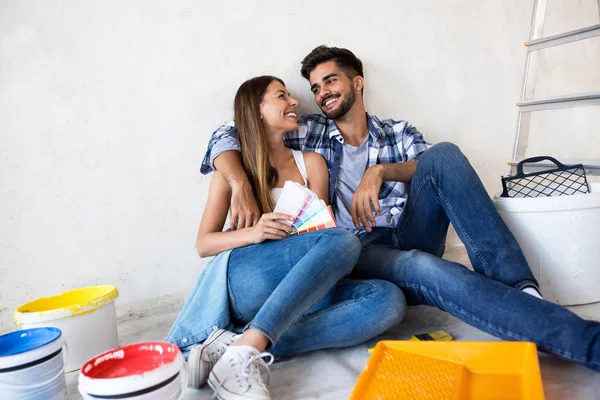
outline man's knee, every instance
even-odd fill
[[[459,147],[452,143],[448,142],[442,142],[435,145],[423,153],[419,159],[417,167],[417,171],[428,174],[439,179],[448,174],[457,177],[457,179],[461,179],[474,172],[470,163],[466,157],[461,151]]]
[[[444,163],[455,161],[459,159],[462,160],[464,156],[458,146],[450,142],[442,142],[436,144],[422,154],[419,160],[419,164],[423,162],[433,162],[440,161]]]
[[[441,142],[431,147],[432,149],[437,147],[438,151],[452,152],[456,152],[456,151],[460,152],[460,148],[455,144],[451,142]]]

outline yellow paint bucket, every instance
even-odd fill
[[[118,339],[115,300],[118,296],[118,290],[112,285],[102,285],[75,289],[63,292],[53,296],[36,299],[17,308],[14,315],[14,322],[18,330],[40,327],[55,327],[61,330],[67,343],[69,356],[66,365],[67,372],[79,369],[84,362],[97,354],[118,346]]]

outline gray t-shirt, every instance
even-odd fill
[[[352,217],[350,212],[351,208],[353,195],[361,181],[367,167],[369,146],[368,145],[368,134],[363,143],[358,147],[352,146],[346,143],[343,144],[340,167],[336,186],[334,199],[336,211],[337,226],[342,228],[351,229],[356,229],[352,221]],[[377,227],[395,227],[393,223],[392,216],[389,211],[375,217]]]

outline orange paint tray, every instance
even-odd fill
[[[405,341],[382,341],[377,344],[349,399],[353,400],[446,399],[484,399],[543,400],[544,396],[537,353],[536,344],[527,342],[465,342]]]

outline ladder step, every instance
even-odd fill
[[[586,93],[571,94],[536,100],[529,100],[520,102],[516,104],[521,112],[525,112],[546,110],[577,107],[600,105],[600,92],[590,92]]]
[[[542,38],[529,41],[524,43],[529,52],[540,50],[546,48],[581,40],[586,39],[600,35],[600,24],[551,36],[546,38]]]
[[[597,176],[600,175],[600,159],[559,159],[559,161],[565,165],[569,165],[582,164],[584,168],[587,175],[593,175]],[[549,161],[543,161],[536,163],[526,164],[524,167],[524,172],[526,173],[543,171],[546,170],[556,168],[555,164]],[[511,167],[511,173],[515,174],[518,161],[513,161],[508,163]]]

